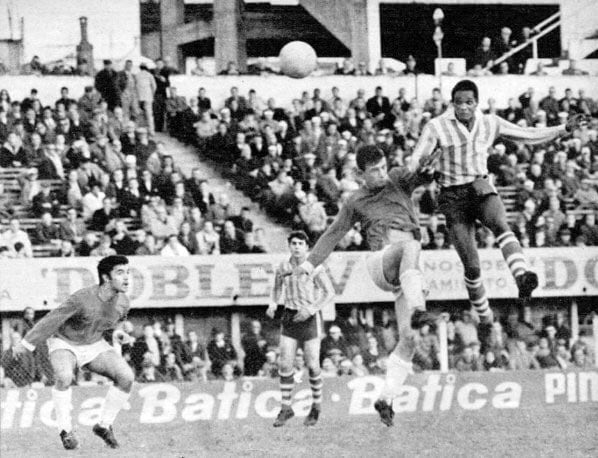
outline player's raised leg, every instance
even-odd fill
[[[475,228],[473,224],[460,222],[449,222],[449,229],[451,240],[464,267],[464,280],[470,303],[479,317],[481,322],[489,323],[493,321],[493,313],[488,300],[481,276],[480,260],[475,239]]]
[[[321,370],[319,361],[320,353],[320,337],[304,342],[304,355],[306,366],[309,372],[309,381],[312,394],[312,406],[308,415],[305,419],[304,424],[307,426],[312,426],[316,424],[319,418],[321,411],[321,404],[323,383],[321,374]]]
[[[383,259],[383,273],[389,283],[401,285],[395,301],[395,308],[399,333],[399,342],[388,358],[385,382],[381,395],[375,405],[383,423],[390,427],[393,423],[394,413],[392,409],[392,402],[398,393],[412,369],[412,359],[415,348],[415,333],[412,325],[419,326],[424,322],[428,322],[430,318],[425,309],[425,290],[423,276],[418,266],[421,247],[418,241],[412,240],[392,245],[385,251]]]
[[[65,449],[70,450],[78,448],[78,441],[73,431],[71,415],[72,405],[72,390],[71,385],[73,381],[76,364],[76,357],[71,351],[64,349],[58,349],[50,353],[50,360],[54,374],[55,380],[55,385],[52,389],[52,396],[56,417],[57,425],[59,429],[62,443]]]
[[[504,258],[512,274],[516,281],[519,291],[519,297],[523,299],[529,298],[534,289],[538,286],[538,278],[535,272],[530,271],[519,241],[509,227],[507,223],[506,211],[500,198],[496,195],[489,195],[480,203],[480,221],[493,232],[501,250]]]
[[[290,419],[295,415],[291,406],[291,401],[292,391],[294,387],[294,373],[293,364],[297,349],[297,340],[281,334],[280,341],[280,359],[279,370],[280,380],[281,402],[281,409],[273,425],[275,427],[281,427]]]
[[[105,441],[106,445],[112,448],[118,448],[119,445],[114,435],[113,428],[113,424],[119,412],[128,400],[130,395],[134,379],[133,371],[125,360],[113,350],[109,350],[100,354],[87,365],[88,369],[94,372],[107,377],[113,381],[114,385],[109,388],[106,396],[99,423],[93,426],[93,432]]]

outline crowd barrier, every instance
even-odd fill
[[[155,308],[213,306],[247,306],[268,304],[276,267],[288,256],[284,254],[257,254],[250,255],[197,256],[174,258],[152,256],[131,258],[131,284],[129,294],[134,308]],[[8,260],[0,264],[0,312],[21,311],[27,305],[41,311],[54,308],[75,291],[96,282],[96,259],[82,258],[45,258]],[[533,248],[525,251],[531,267],[538,273],[540,284],[534,297],[557,297],[598,296],[598,247],[580,248]],[[365,262],[368,252],[335,252],[325,264],[335,289],[337,303],[365,303],[394,301],[393,294],[376,288],[367,272]],[[439,301],[468,299],[463,280],[463,269],[455,250],[422,251],[421,264],[429,289],[429,300]],[[517,298],[517,288],[499,249],[480,250],[483,275],[489,298]]]
[[[434,75],[402,76],[342,76],[334,75],[294,79],[284,76],[275,75],[255,76],[244,75],[236,76],[198,76],[176,75],[170,78],[172,85],[177,87],[179,94],[188,98],[197,96],[199,87],[205,87],[214,108],[219,109],[230,94],[230,89],[233,85],[238,87],[242,95],[246,96],[250,89],[255,89],[264,102],[272,96],[279,107],[291,108],[292,99],[300,97],[303,91],[308,91],[311,96],[315,88],[320,88],[322,98],[328,100],[331,96],[330,89],[334,86],[338,86],[342,97],[347,101],[355,97],[358,89],[364,89],[367,97],[372,97],[376,86],[382,86],[386,95],[393,100],[398,94],[398,88],[405,87],[409,98],[416,97],[422,102],[431,97],[432,89],[441,85],[444,97],[449,99],[451,88],[463,77],[442,77],[442,81]],[[555,86],[558,97],[562,97],[566,88],[574,89],[576,97],[578,89],[583,89],[588,97],[598,98],[598,77],[588,76],[552,76],[538,77],[523,75],[507,75],[470,78],[478,84],[480,91],[480,104],[482,108],[486,107],[488,98],[495,98],[499,107],[507,107],[509,98],[518,97],[530,87],[534,88],[537,97],[541,98],[548,94],[549,86]],[[85,85],[93,85],[93,79],[88,77],[34,76],[0,76],[0,89],[5,88],[9,91],[13,99],[21,100],[28,96],[31,88],[36,88],[42,101],[47,104],[51,104],[60,97],[59,92],[60,87],[65,86],[69,88],[71,97],[78,98],[83,94]]]
[[[457,415],[461,412],[504,410],[531,410],[539,412],[556,404],[573,409],[598,403],[598,370],[561,372],[527,371],[484,373],[425,373],[412,376],[394,402],[394,409],[399,414],[424,415],[436,412],[446,412]],[[149,425],[173,423],[182,425],[199,421],[223,421],[268,419],[276,417],[281,404],[277,379],[246,379],[228,382],[135,384],[130,400],[117,421],[122,425]],[[373,406],[383,387],[383,378],[375,376],[324,379],[323,409],[329,418],[375,414]],[[0,389],[2,414],[0,421],[0,430],[15,430],[55,426],[50,388],[32,389]],[[106,390],[103,386],[77,387],[73,390],[73,421],[80,426],[91,426],[98,421]],[[299,417],[307,415],[311,404],[311,393],[307,380],[303,380],[295,389],[292,402],[295,413]]]

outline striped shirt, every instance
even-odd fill
[[[433,167],[440,173],[439,184],[443,187],[466,184],[472,182],[477,178],[488,174],[487,166],[488,150],[499,136],[514,141],[519,141],[529,144],[539,144],[553,140],[564,132],[564,126],[537,128],[521,127],[505,120],[493,114],[483,114],[480,109],[476,110],[473,127],[471,131],[456,118],[454,109],[452,105],[445,113],[429,121],[424,127],[411,159],[410,168],[413,172],[421,167]]]
[[[290,258],[289,261],[282,262],[276,270],[274,286],[272,294],[272,298],[274,302],[279,303],[282,294],[285,308],[296,310],[306,309],[312,314],[316,313],[325,305],[334,299],[335,293],[334,288],[330,279],[322,265],[318,266],[311,275],[299,274],[294,273],[299,264],[294,264]]]

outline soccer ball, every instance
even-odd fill
[[[279,54],[281,72],[292,78],[304,78],[317,68],[317,56],[315,50],[307,43],[300,41],[294,41],[286,44],[281,50]]]

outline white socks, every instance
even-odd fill
[[[393,352],[388,358],[387,363],[387,369],[384,386],[380,397],[390,403],[397,395],[401,386],[403,385],[407,377],[412,371],[412,363],[405,361]]]
[[[110,386],[107,393],[99,422],[100,426],[107,428],[112,425],[117,415],[131,395],[119,389],[114,386]]]
[[[56,419],[57,425],[60,431],[64,430],[64,431],[68,432],[72,431],[71,408],[72,410],[72,388],[69,387],[67,390],[63,391],[57,390],[56,388],[52,388],[51,392],[52,394],[52,398],[56,415]]]
[[[409,269],[402,273],[399,278],[400,282],[400,287],[410,310],[418,309],[425,310],[425,292],[424,294],[425,285],[423,275],[419,269]]]

